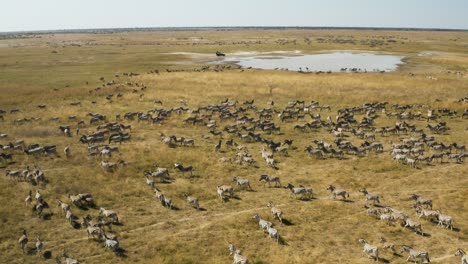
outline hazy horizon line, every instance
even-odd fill
[[[162,26],[160,27],[115,27],[93,28],[81,28],[59,29],[24,30],[6,31],[0,31],[0,34],[4,35],[13,34],[37,34],[60,33],[93,33],[93,31],[101,31],[112,32],[113,30],[124,31],[187,31],[198,30],[223,29],[231,30],[240,29],[324,29],[347,30],[357,29],[358,30],[384,30],[407,31],[458,31],[463,32],[468,30],[467,28],[448,28],[414,27],[373,27],[331,26],[176,26],[172,27],[168,26]]]

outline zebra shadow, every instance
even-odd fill
[[[128,251],[124,249],[119,247],[120,248],[115,249],[115,251],[114,252],[117,257],[122,258],[126,258],[128,257],[127,252]]]
[[[173,206],[169,209],[176,211],[180,211],[181,209],[178,207],[174,205],[171,205]]]
[[[285,239],[281,236],[279,236],[278,240],[278,244],[283,246],[287,246],[289,245]]]
[[[378,260],[378,262],[386,263],[390,263],[390,260],[389,260],[385,258],[379,257]],[[374,257],[373,259],[375,259]]]
[[[421,235],[423,237],[430,238],[431,236],[431,234],[423,232],[424,233],[418,235]]]
[[[307,202],[309,201],[313,201],[319,199],[315,197],[301,197],[296,200],[298,200]]]
[[[41,219],[46,220],[51,220],[51,219],[53,215],[53,213],[49,212],[45,213],[43,213],[40,217]]]
[[[81,224],[74,220],[72,222],[71,220],[70,226],[71,224],[72,228],[76,229],[80,229],[81,228]]]
[[[197,210],[200,211],[207,211],[207,209],[202,207],[201,207]]]
[[[287,226],[293,226],[294,224],[294,223],[287,219],[283,218],[282,220],[282,224],[286,225]]]
[[[33,248],[27,248],[26,251],[27,255],[33,256],[31,255],[36,255],[40,252],[38,252],[36,247],[31,247]],[[47,251],[43,251],[42,254],[41,254],[44,259],[51,259],[52,257],[52,252],[48,250]]]
[[[242,199],[240,196],[234,195],[232,196],[227,200],[232,199],[239,200],[243,200]]]
[[[87,211],[90,209],[86,206],[82,205],[76,205],[77,208],[83,211]]]

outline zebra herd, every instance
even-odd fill
[[[424,134],[425,129],[438,136],[449,133],[451,129],[446,122],[441,121],[441,116],[453,118],[457,114],[440,108],[438,115],[434,109],[427,112],[427,116],[422,114],[424,107],[419,105],[393,105],[389,107],[387,102],[373,102],[337,110],[337,116],[322,118],[323,110],[331,111],[331,107],[315,101],[307,102],[300,100],[291,101],[282,109],[274,108],[272,101],[269,107],[261,109],[255,105],[253,100],[240,102],[227,99],[220,102],[190,109],[185,101],[180,102],[183,106],[170,109],[158,108],[142,112],[115,113],[115,121],[110,121],[107,114],[87,113],[88,121],[78,120],[76,116],[69,116],[67,122],[75,120],[77,125],[59,125],[61,136],[67,139],[77,137],[90,160],[97,159],[96,165],[108,175],[116,172],[128,162],[114,159],[123,155],[118,148],[134,140],[140,126],[162,126],[174,116],[191,115],[183,120],[183,126],[200,126],[207,130],[207,134],[200,136],[204,140],[215,139],[214,151],[215,155],[235,150],[236,154],[231,157],[223,157],[219,159],[225,165],[234,161],[235,165],[257,167],[257,156],[264,161],[267,169],[282,170],[284,162],[296,154],[297,144],[291,139],[277,140],[291,126],[293,132],[302,135],[322,131],[330,134],[335,139],[331,141],[316,137],[304,149],[308,155],[318,162],[327,159],[343,160],[351,156],[364,157],[370,154],[380,155],[387,149],[395,161],[415,168],[424,162],[430,164],[439,159],[442,164],[444,157],[462,164],[466,155],[465,145],[453,142],[449,144],[436,140],[436,136]],[[90,193],[68,194],[69,204],[57,198],[57,204],[62,214],[70,225],[86,228],[88,238],[102,242],[104,247],[116,252],[121,250],[119,239],[111,233],[113,225],[121,224],[118,214],[112,210],[97,206],[95,199]],[[411,218],[402,211],[389,207],[380,207],[382,196],[368,192],[365,188],[358,191],[364,195],[367,212],[390,225],[398,223],[404,228],[424,236],[422,224]],[[46,157],[59,157],[56,145],[25,144],[21,139],[1,146],[0,158],[9,165],[17,155],[24,155],[30,160],[37,161]],[[157,202],[170,210],[177,209],[172,198],[158,187],[160,183],[173,181],[168,168],[156,167],[143,171],[146,183],[154,193]],[[432,209],[432,201],[415,194],[409,198],[415,201],[413,206],[418,218],[427,219],[446,229],[454,230],[454,221],[452,217]],[[284,187],[278,176],[261,174],[258,180],[267,191],[266,186],[287,189],[290,197],[309,200],[315,197],[311,186],[288,183]],[[253,190],[250,177],[236,175],[230,179],[231,185],[224,183],[212,188],[210,192],[224,202],[236,197],[234,191]],[[43,186],[48,183],[42,170],[36,165],[33,171],[29,166],[24,170],[5,170],[6,176],[15,180]],[[198,147],[199,142],[183,136],[167,135],[160,132],[158,141],[164,148],[185,147],[189,149]],[[257,213],[253,217],[263,232],[280,245],[283,239],[275,225]],[[25,199],[26,206],[30,206],[35,198],[34,210],[41,216],[47,205],[38,189],[33,200],[32,190]],[[408,253],[408,260],[429,262],[429,253],[403,245],[400,250]],[[349,201],[350,192],[329,184],[325,189],[331,193],[331,199]],[[202,212],[197,194],[185,192],[180,195],[190,207]],[[379,248],[370,244],[365,239],[358,239],[364,248],[364,253],[379,261]],[[85,215],[81,224],[77,222],[79,217],[72,212],[72,206],[78,208],[91,208],[97,211],[97,216]],[[273,218],[283,225],[284,220],[283,211],[270,200],[267,205]],[[230,242],[229,249],[235,263],[248,263],[248,259]],[[183,178],[187,172],[193,178],[194,166],[174,163],[169,168],[179,171]],[[398,119],[393,126],[380,127],[375,124],[379,118]],[[29,241],[25,230],[19,241],[20,247],[23,251]],[[418,127],[410,122],[425,118],[429,123],[424,127]],[[391,143],[391,150],[385,148],[385,142],[398,136],[399,143]],[[62,150],[66,158],[72,159],[71,147],[67,146]],[[395,250],[395,245],[382,240],[383,248]],[[14,119],[13,124],[24,127],[27,122],[21,119]],[[43,242],[37,237],[36,249],[41,252],[44,246]],[[252,143],[263,144],[260,152],[253,151]],[[466,261],[466,254],[460,249],[455,253]],[[67,263],[78,263],[63,253]],[[125,122],[137,121],[138,125],[121,123],[121,115]],[[196,174],[203,174],[203,168],[197,167]],[[105,100],[112,101],[115,96],[107,95]],[[73,106],[82,107],[81,102],[72,102]],[[116,82],[107,82],[107,86],[113,86]],[[155,100],[161,108],[164,102]],[[290,126],[291,122],[305,122]],[[9,138],[6,133],[0,138]],[[120,92],[115,98],[124,96]],[[357,115],[364,115],[359,121]]]

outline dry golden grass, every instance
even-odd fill
[[[274,155],[279,162],[279,170],[273,170],[265,165],[259,153],[263,146],[258,143],[244,143],[257,161],[258,167],[218,163],[220,157],[233,157],[236,152],[223,146],[222,153],[212,151],[218,138],[201,139],[209,131],[204,127],[187,125],[182,122],[190,114],[174,115],[161,125],[151,125],[134,121],[122,122],[132,125],[132,140],[119,146],[121,150],[111,160],[125,159],[130,164],[114,173],[103,173],[96,159],[86,159],[86,149],[75,136],[69,138],[62,136],[57,126],[77,123],[66,119],[71,114],[88,121],[87,112],[105,113],[112,121],[115,114],[130,111],[147,111],[156,107],[152,102],[156,99],[163,100],[164,108],[179,107],[178,100],[187,100],[190,109],[228,99],[240,101],[254,99],[258,107],[266,107],[267,100],[275,100],[275,109],[281,109],[289,101],[297,99],[315,100],[332,106],[332,113],[322,112],[322,119],[329,114],[334,118],[337,109],[373,101],[387,101],[391,104],[422,104],[437,108],[448,107],[462,112],[466,106],[455,102],[466,94],[467,78],[451,74],[431,72],[438,81],[428,80],[423,73],[411,78],[403,71],[386,74],[353,74],[307,75],[290,72],[259,71],[255,70],[196,73],[192,72],[170,73],[115,79],[120,82],[133,81],[143,83],[148,87],[142,100],[128,88],[121,89],[125,96],[110,103],[104,99],[104,95],[119,92],[110,87],[89,95],[88,91],[98,85],[97,76],[103,75],[110,79],[111,74],[141,68],[132,61],[128,61],[129,69],[111,64],[119,59],[111,55],[92,74],[73,77],[73,71],[68,70],[52,78],[54,84],[70,78],[77,78],[70,88],[55,91],[42,85],[48,82],[33,72],[23,81],[10,80],[4,87],[9,96],[0,98],[3,108],[21,107],[22,113],[5,115],[5,121],[0,123],[0,132],[9,134],[9,138],[0,140],[2,144],[11,140],[23,139],[28,143],[57,144],[60,150],[67,145],[72,148],[72,158],[63,158],[29,160],[21,155],[15,155],[16,164],[8,165],[9,169],[22,168],[35,162],[43,168],[50,182],[45,186],[35,187],[0,177],[0,263],[47,263],[37,257],[23,254],[16,243],[24,227],[30,232],[30,248],[37,234],[41,235],[46,249],[57,255],[65,248],[70,255],[85,263],[231,263],[227,248],[228,241],[233,242],[254,263],[370,263],[362,254],[362,246],[356,241],[363,237],[377,246],[380,235],[399,245],[408,244],[429,251],[434,263],[459,263],[459,259],[451,256],[458,247],[468,249],[467,195],[467,164],[435,163],[431,166],[421,165],[416,169],[396,164],[387,153],[373,154],[360,158],[350,156],[343,160],[330,159],[320,160],[309,157],[303,150],[314,138],[332,142],[334,137],[323,129],[316,132],[303,133],[293,130],[294,123],[281,124],[282,135],[266,135],[276,141],[290,138],[295,141],[288,157]],[[87,239],[85,231],[72,229],[59,212],[54,199],[60,198],[68,202],[67,193],[90,192],[96,198],[98,205],[118,212],[124,225],[113,227],[129,257],[118,258],[101,244]],[[431,237],[422,237],[399,227],[391,227],[365,214],[363,194],[356,192],[363,187],[383,196],[382,204],[403,210],[415,218],[408,196],[414,192],[434,199],[434,207],[454,217],[457,231],[448,231],[421,219],[424,230]],[[160,205],[145,182],[142,172],[154,163],[170,168],[174,183],[157,185],[181,210],[169,210]],[[290,225],[276,226],[287,245],[277,245],[261,232],[252,216],[257,213],[277,224],[271,217],[266,204],[270,200],[279,205]],[[289,197],[289,191],[282,188],[265,188],[257,181],[260,174],[279,175],[284,186],[287,182],[313,187],[316,199],[311,201],[301,201]],[[29,190],[39,188],[54,213],[50,220],[39,220],[23,202]],[[229,184],[233,176],[250,179],[254,192],[235,190],[238,198],[223,204],[216,195],[216,185]],[[457,118],[443,118],[451,129],[447,135],[438,135],[437,139],[446,143],[457,142],[467,145],[467,121]],[[195,147],[168,148],[159,139],[160,132],[195,139]],[[351,192],[352,203],[331,200],[326,188],[330,183]],[[184,177],[172,168],[174,162],[195,166],[195,178]],[[181,195],[183,191],[199,198],[204,211],[197,211],[187,205]],[[8,59],[50,60],[48,53],[39,58],[32,55],[42,53],[32,46],[32,54],[10,55]],[[41,116],[42,120],[19,126],[11,125],[14,118]],[[127,35],[128,42],[139,43],[146,40],[153,43],[144,32]],[[381,255],[392,263],[403,263],[405,259],[383,251]],[[422,39],[428,36],[418,32],[397,32],[403,37]],[[380,116],[376,126],[392,125],[396,120]],[[401,136],[377,137],[389,149],[389,141],[398,141]],[[447,63],[466,65],[466,57],[447,58]],[[155,35],[175,38],[174,43],[185,34],[164,32]],[[83,211],[73,207],[73,212],[81,217],[87,214],[98,215],[96,210]],[[226,34],[219,32],[206,32],[211,38],[226,39]],[[237,32],[231,38],[248,39],[250,32]],[[296,37],[300,32],[293,31],[289,33],[278,33],[264,39],[273,39],[280,34]],[[109,42],[126,43],[116,37],[101,39],[103,44]],[[96,37],[84,35],[65,35],[75,40]],[[345,32],[363,38],[368,36],[368,32]],[[95,126],[87,125],[80,133],[94,132]],[[434,33],[445,43],[448,33]],[[82,101],[82,108],[70,106],[72,101]],[[178,51],[181,47],[169,45],[163,49]],[[427,121],[409,121],[423,128]],[[87,65],[76,66],[77,72],[85,72]],[[47,104],[47,111],[34,108],[39,104]],[[439,60],[433,63],[444,69],[448,66]],[[87,51],[99,57],[99,48]],[[17,75],[26,75],[25,70],[19,67]],[[351,141],[356,145],[362,141],[352,137]],[[58,115],[62,121],[48,121]],[[90,86],[83,85],[90,75]],[[270,95],[270,84],[277,86]],[[156,67],[166,67],[162,60]],[[220,127],[233,122],[222,121]],[[234,45],[230,49],[243,49]],[[323,45],[327,50],[335,47]],[[425,45],[422,41],[413,46]],[[419,64],[409,64],[416,69]],[[67,39],[48,37],[62,41]]]

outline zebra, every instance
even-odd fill
[[[408,217],[403,217],[404,224],[404,228],[409,227],[409,228],[414,230],[416,233],[420,233],[421,235],[425,234],[423,232],[423,229],[421,223],[418,222],[413,220]]]
[[[402,246],[400,254],[406,251],[409,255],[407,259],[408,262],[411,258],[411,260],[415,261],[418,259],[419,259],[419,263],[424,263],[422,262],[427,261],[427,263],[430,263],[429,253],[425,251],[416,249],[413,249],[412,247],[404,245],[405,246]]]
[[[429,210],[425,209],[420,206],[415,206],[415,209],[418,214],[418,218],[424,217],[430,220],[438,219],[440,212],[432,210]]]
[[[104,170],[108,172],[112,172],[116,170],[117,168],[117,164],[113,162],[109,162],[101,161],[101,166]]]
[[[32,191],[30,190],[28,195],[25,199],[25,203],[27,207],[28,206],[31,204],[32,200]]]
[[[190,175],[192,178],[193,174],[193,168],[192,166],[188,166],[184,167],[183,165],[175,163],[174,166],[176,168],[180,171],[181,171],[184,177],[185,172],[190,172]]]
[[[268,182],[268,184],[271,188],[271,182],[273,182],[275,183],[275,187],[281,187],[281,185],[280,178],[278,177],[266,175],[261,175],[259,181],[264,181],[263,185],[265,186]]]
[[[380,237],[380,241],[382,244],[382,248],[385,249],[391,249],[394,254],[395,254],[396,250],[396,245],[393,243],[388,242],[384,237]]]
[[[450,228],[450,230],[453,230],[453,218],[450,216],[441,214],[439,210],[435,211],[439,214],[437,214],[438,225],[443,226],[445,226],[445,228]]]
[[[460,248],[458,249],[457,250],[454,255],[457,256],[461,257],[461,264],[468,264],[468,255],[466,255],[466,253]]]
[[[86,230],[87,232],[88,240],[90,236],[92,236],[94,240],[95,239],[97,235],[97,239],[100,240],[102,239],[104,234],[102,228],[98,226],[92,226],[87,222],[84,223],[87,225],[88,225]]]
[[[43,248],[43,242],[41,240],[39,235],[38,234],[37,238],[35,246],[36,244],[36,251],[37,253],[41,253]]]
[[[258,213],[253,216],[253,219],[256,219],[258,222],[259,226],[263,231],[267,230],[268,227],[272,227],[273,225],[274,224],[270,222],[261,218],[259,214]]]
[[[280,236],[277,229],[274,228],[270,226],[268,226],[267,229],[268,234],[270,239],[274,239],[279,243]]]
[[[69,148],[68,146],[64,148],[64,153],[66,158],[69,158],[71,154],[70,147]]]
[[[248,264],[249,262],[247,258],[241,255],[241,251],[240,250],[236,250],[234,253],[233,258],[233,264]]]
[[[75,259],[69,257],[65,252],[66,251],[63,251],[62,256],[65,260],[66,264],[79,264],[79,261]]]
[[[287,188],[290,189],[291,192],[290,197],[292,196],[297,197],[298,194],[301,194],[303,197],[306,196],[309,198],[313,197],[312,196],[312,188],[308,188],[304,187],[301,185],[299,187],[295,187],[290,183],[288,183]]]
[[[233,195],[233,187],[229,185],[220,185],[222,186],[217,186],[217,193],[221,200],[222,198],[223,202],[225,198],[225,193],[229,193],[230,197],[234,196]]]
[[[28,242],[28,237],[26,231],[27,230],[23,230],[23,235],[19,238],[18,242],[23,252],[25,252],[25,248]]]
[[[113,238],[108,237],[106,233],[104,232],[103,231],[103,235],[105,239],[105,243],[104,241],[105,248],[109,248],[114,251],[117,251],[120,247],[119,248],[119,243],[116,237],[111,237]]]
[[[245,188],[249,188],[247,189],[252,190],[251,186],[250,185],[249,180],[245,179],[242,179],[235,177],[232,180],[232,182],[236,182],[240,189]]]
[[[375,202],[377,202],[379,205],[380,203],[380,196],[376,194],[369,193],[366,189],[366,188],[359,190],[359,192],[363,193],[366,198],[366,205],[368,201],[372,201],[375,206]]]
[[[144,173],[148,180],[148,176],[151,176],[153,179],[153,183],[155,178],[159,178],[161,182],[162,181],[163,181],[170,178],[169,174],[168,169],[164,168],[158,168],[157,171],[151,172],[153,171],[147,171]]]
[[[454,148],[458,150],[462,153],[466,152],[465,151],[465,145],[459,145],[456,143],[452,143],[452,145]]]
[[[146,181],[147,185],[148,185],[152,188],[154,188],[155,184],[154,186],[154,179],[150,178],[149,177],[146,173],[145,175]]]
[[[424,206],[422,205],[428,206],[431,210],[432,208],[432,199],[429,199],[423,198],[420,196],[416,194],[413,194],[409,197],[414,200],[415,200],[415,205],[419,205]]]
[[[338,189],[336,189],[336,187],[332,185],[329,185],[327,188],[327,190],[330,190],[332,194],[333,199],[336,199],[336,196],[341,196],[345,201],[348,197],[349,199],[349,193],[344,190]]]
[[[280,221],[281,225],[283,223],[282,214],[283,214],[281,210],[277,207],[270,201],[269,201],[267,205],[267,207],[269,207],[271,211],[273,218],[276,218]]]
[[[363,239],[359,239],[358,242],[362,244],[364,247],[362,252],[367,254],[368,258],[375,258],[375,261],[378,261],[379,259],[379,254],[378,247],[374,246],[373,246],[367,243],[367,241]]]
[[[194,207],[198,210],[200,210],[199,202],[198,198],[190,196],[186,193],[183,193],[182,196],[185,197],[188,204],[193,206]]]
[[[172,200],[164,195],[165,194],[161,194],[159,197],[160,200],[163,205],[168,208],[171,209],[173,208]]]
[[[70,210],[70,205],[67,204],[62,202],[61,200],[58,200],[58,204],[56,205],[60,206],[64,214],[65,212],[66,214],[66,211]]]
[[[42,195],[40,194],[39,190],[36,190],[36,194],[35,197],[36,201],[41,202],[43,201]]]
[[[113,223],[118,223],[119,221],[117,213],[111,210],[106,210],[106,209],[101,207],[99,210],[99,214],[104,215],[104,216],[112,218]]]

